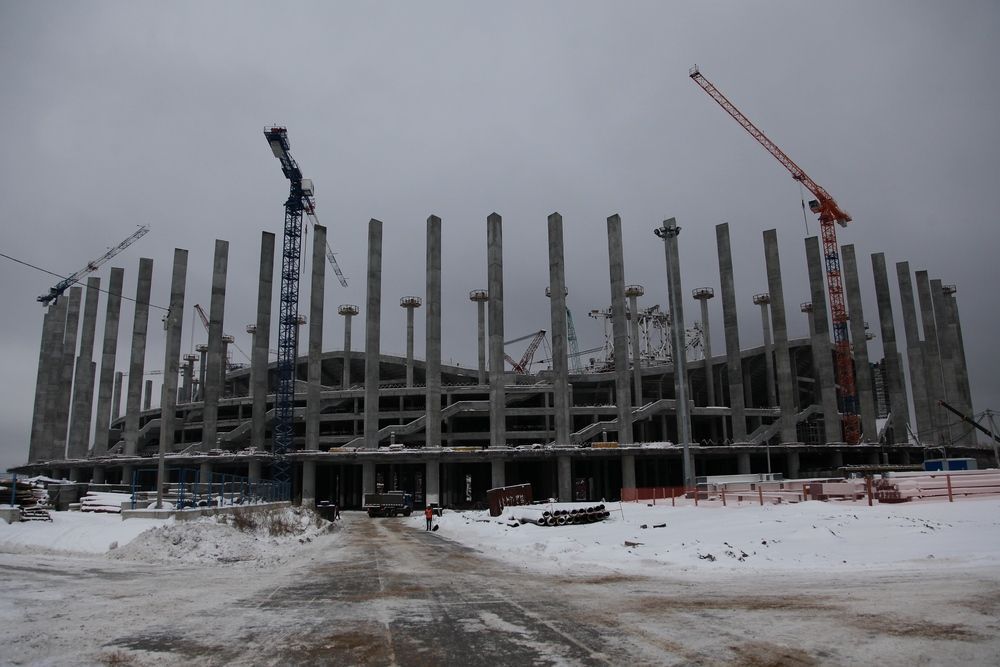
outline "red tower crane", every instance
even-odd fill
[[[529,373],[533,360],[534,355],[538,348],[544,340],[546,332],[545,330],[540,330],[536,332],[509,341],[505,341],[504,345],[515,343],[530,338],[531,340],[523,355],[519,361],[515,360],[507,354],[504,355],[506,361],[510,363],[515,374],[524,375]]]
[[[842,282],[835,223],[845,227],[852,220],[851,216],[841,208],[829,193],[811,178],[772,141],[731,103],[719,90],[700,73],[698,66],[693,66],[689,72],[690,77],[791,173],[793,179],[798,181],[817,198],[809,202],[810,209],[819,219],[834,336],[837,381],[841,388],[844,415],[843,420],[844,439],[850,444],[857,444],[860,435],[855,378],[848,329],[848,316]]]

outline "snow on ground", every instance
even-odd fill
[[[1000,499],[968,499],[953,503],[933,501],[869,506],[864,502],[806,502],[794,504],[723,506],[681,504],[607,503],[610,518],[598,523],[552,527],[516,524],[519,508],[508,508],[501,517],[491,518],[486,511],[447,511],[436,521],[441,529],[436,534],[462,543],[515,566],[562,572],[587,565],[624,573],[648,574],[658,564],[671,568],[659,572],[778,571],[875,571],[895,568],[1000,566]],[[123,520],[117,515],[53,511],[53,522],[0,523],[0,550],[9,552],[52,551],[104,554],[113,559],[152,562],[171,561],[217,563],[249,562],[263,567],[286,561],[301,546],[332,527],[310,512],[292,508],[270,515],[282,526],[272,531],[269,520],[255,529],[239,531],[231,520],[212,517],[184,522],[143,519]],[[425,527],[422,515],[402,520],[418,531]],[[552,509],[574,505],[554,504],[533,506]]]
[[[611,516],[600,523],[546,527],[529,524],[515,526],[519,508],[507,508],[501,517],[491,518],[487,512],[444,512],[438,533],[516,566],[552,571],[570,571],[586,564],[625,573],[648,573],[649,566],[670,565],[669,573],[749,570],[848,571],[925,567],[1000,566],[1000,499],[969,499],[954,503],[932,501],[868,506],[866,502],[809,502],[773,505],[708,506],[632,503],[607,503]],[[413,527],[424,529],[423,516],[406,519]],[[551,504],[553,510],[567,504]],[[627,547],[626,541],[641,544]]]
[[[76,512],[51,512],[52,522],[36,521],[7,524],[0,520],[0,551],[15,552],[69,552],[92,554],[105,554],[112,559],[148,562],[251,562],[262,567],[284,562],[299,546],[330,530],[331,525],[313,513],[294,508],[261,512],[262,521],[257,526],[245,531],[235,528],[232,517],[205,517],[190,521],[177,522],[173,519],[134,519],[122,520],[120,515]]]
[[[86,513],[80,512],[53,512],[51,522],[41,521],[17,522],[10,524],[0,521],[0,548],[6,551],[66,551],[93,554],[107,552],[112,544],[124,545],[134,539],[143,532],[153,527],[163,525],[163,520],[145,519],[131,519],[124,522],[119,514]]]

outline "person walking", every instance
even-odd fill
[[[425,513],[426,526],[425,530],[428,531],[432,530],[433,514],[434,510],[429,503],[425,508],[424,515]]]

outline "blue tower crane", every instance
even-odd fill
[[[305,179],[289,151],[290,147],[286,127],[271,127],[264,130],[264,134],[290,185],[290,194],[285,203],[285,210],[279,315],[276,401],[273,444],[274,464],[273,477],[276,482],[287,483],[291,482],[291,471],[285,454],[293,443],[294,423],[295,356],[297,351],[299,279],[301,258],[302,220],[304,212],[312,212],[313,185],[310,179]]]

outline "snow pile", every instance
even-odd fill
[[[236,563],[243,562],[262,567],[278,564],[288,559],[297,547],[332,529],[332,525],[311,511],[297,508],[251,512],[173,523],[149,530],[127,544],[109,552],[108,557],[115,559],[148,562]]]
[[[632,573],[667,565],[671,570],[876,570],[909,567],[1000,565],[1000,499],[972,499],[954,503],[929,501],[921,504],[868,506],[863,502],[808,502],[793,504],[716,507],[685,505],[608,504],[611,516],[602,523],[564,526],[554,530],[529,524],[519,525],[516,519],[518,508],[508,508],[501,517],[491,518],[487,512],[446,512],[439,520],[439,535],[454,539],[515,566],[557,571],[584,564]],[[407,520],[415,527],[423,527],[423,517]]]

